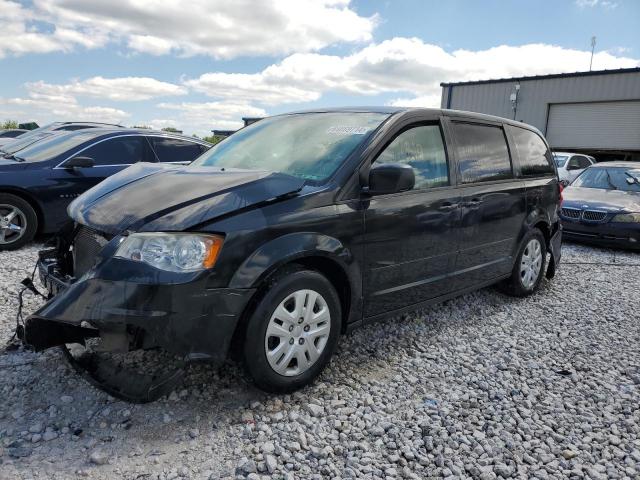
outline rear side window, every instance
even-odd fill
[[[16,130],[12,131],[2,132],[0,135],[0,137],[5,138],[14,138],[26,132],[23,132],[25,131]]]
[[[456,149],[462,183],[466,184],[470,183],[494,181],[508,179],[513,177],[509,153],[503,128],[494,126],[453,122],[453,128],[456,140]]]
[[[400,163],[409,165],[413,168],[415,176],[415,189],[439,187],[449,185],[449,176],[446,156],[441,132],[438,125],[427,125],[414,127],[399,134],[382,152],[374,162],[378,164],[385,163]]]
[[[73,131],[85,129],[95,128],[95,126],[87,125],[67,125],[54,129],[60,131]]]
[[[113,165],[132,164],[140,161],[144,161],[145,153],[144,137],[139,136],[126,136],[107,139],[97,144],[78,154],[78,156],[87,156],[92,158],[96,165]]]
[[[180,139],[164,137],[148,137],[152,145],[160,162],[191,162],[201,154],[204,150],[202,149],[200,144]]]
[[[514,140],[519,160],[521,172],[522,176],[530,176],[550,174],[554,174],[554,170],[550,163],[550,153],[544,141],[534,132],[518,127],[509,127]]]

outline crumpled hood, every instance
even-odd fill
[[[640,193],[625,191],[599,189],[569,186],[564,190],[563,195],[564,200],[562,206],[583,209],[591,209],[609,211],[617,211],[640,212]]]
[[[298,191],[302,188],[305,181],[289,175],[265,171],[233,170],[224,170],[208,167],[190,167],[145,163],[138,163],[110,177],[86,192],[71,203],[68,209],[69,216],[78,222],[107,233],[116,234],[128,229],[135,231],[158,231],[162,230],[181,231],[241,209],[247,209]]]

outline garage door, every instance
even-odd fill
[[[640,150],[640,101],[621,101],[619,102],[596,102],[590,103],[556,104],[550,105],[546,136],[552,148],[583,148],[629,150]]]

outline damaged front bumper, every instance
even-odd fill
[[[195,360],[206,360],[219,364],[225,360],[238,322],[254,290],[250,289],[208,288],[210,272],[179,274],[160,272],[152,267],[113,257],[109,252],[115,247],[110,244],[104,248],[103,256],[96,259],[95,266],[77,279],[66,273],[58,250],[40,251],[37,267],[41,281],[49,293],[49,299],[45,305],[27,318],[18,333],[23,342],[38,351],[61,345],[75,367],[89,372],[94,383],[116,396],[132,401],[149,401],[156,396],[149,393],[158,382],[166,384],[170,379],[156,379],[155,384],[146,386],[143,379],[129,382],[147,392],[127,392],[122,388],[108,384],[117,372],[117,368],[110,370],[88,358],[81,360],[72,356],[66,345],[71,344],[85,345],[89,339],[96,339],[96,351],[124,353],[133,350],[159,348],[179,356],[185,364]],[[167,393],[162,388],[155,393]]]

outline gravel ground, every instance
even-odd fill
[[[133,405],[118,401],[88,385],[66,363],[57,349],[39,355],[23,351],[0,353],[0,478],[124,478],[128,479],[213,478],[507,478],[638,478],[640,474],[640,255],[565,244],[564,263],[555,280],[544,284],[540,292],[529,299],[511,299],[489,288],[413,314],[374,324],[343,338],[333,362],[316,384],[292,395],[270,397],[250,386],[240,367],[230,364],[218,370],[202,364],[192,368],[182,389],[151,405]],[[38,247],[34,246],[17,252],[0,252],[0,342],[9,340],[15,322],[17,283],[31,270]],[[26,297],[26,312],[36,309],[39,301],[30,295]]]

